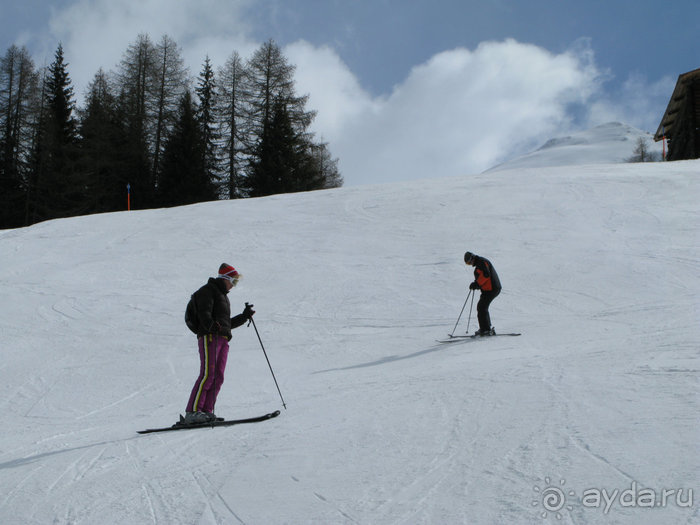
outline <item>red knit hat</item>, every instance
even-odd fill
[[[222,263],[219,268],[218,273],[218,278],[224,278],[231,281],[240,277],[240,275],[235,268],[225,263]]]

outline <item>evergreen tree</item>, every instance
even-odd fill
[[[327,187],[325,175],[320,163],[323,146],[316,146],[310,143],[305,135],[295,130],[285,103],[280,98],[273,103],[271,121],[266,127],[255,154],[251,159],[249,179],[251,196],[261,196],[273,194],[315,190]]]
[[[123,153],[128,146],[128,141],[117,110],[117,101],[111,90],[106,74],[100,69],[89,86],[85,109],[81,112],[82,116],[80,127],[80,169],[87,181],[90,211],[99,212],[125,210],[126,206],[126,186],[129,181],[126,165],[123,159]]]
[[[218,71],[217,90],[217,99],[218,103],[217,122],[221,135],[221,148],[223,159],[223,174],[227,182],[227,196],[231,199],[245,196],[242,180],[246,158],[251,146],[251,142],[248,138],[248,103],[249,95],[248,76],[246,66],[238,53],[234,52],[227,61],[224,67]]]
[[[36,109],[36,117],[32,127],[32,136],[28,174],[26,184],[25,219],[24,223],[28,225],[43,219],[39,215],[38,211],[37,196],[41,194],[40,187],[40,183],[44,180],[43,173],[48,163],[47,157],[46,138],[45,128],[48,117],[48,113],[45,102],[46,84],[47,73],[45,69],[41,79],[41,86],[39,99]]]
[[[64,57],[62,45],[59,44],[53,62],[49,67],[45,82],[45,111],[39,122],[37,145],[39,143],[35,165],[34,181],[36,185],[33,201],[33,221],[79,214],[86,212],[85,199],[85,183],[78,176],[76,169],[77,152],[76,145],[76,122],[73,116],[75,105],[73,98],[73,90]]]
[[[287,112],[283,102],[279,101],[271,110],[271,118],[265,125],[255,153],[251,159],[248,180],[250,196],[255,197],[287,192],[297,166],[296,138]]]
[[[328,189],[342,187],[344,180],[338,169],[338,159],[333,159],[326,143],[310,144],[310,150],[309,161],[314,165],[311,169],[320,175],[320,183],[322,189]]]
[[[179,103],[184,92],[188,90],[188,81],[187,74],[181,54],[176,43],[165,34],[156,47],[156,68],[155,72],[154,113],[155,134],[153,148],[154,154],[152,171],[157,189],[160,171],[160,164],[163,146],[163,138],[167,137],[177,117]]]
[[[148,35],[140,34],[135,42],[128,47],[120,63],[116,77],[118,97],[118,112],[124,128],[127,142],[122,154],[132,190],[132,208],[147,208],[155,202],[155,181],[152,171],[153,161],[152,146],[155,126],[149,108],[154,106],[152,94],[155,88],[156,50]]]
[[[216,111],[216,91],[215,76],[208,56],[206,57],[203,69],[198,79],[198,83],[195,90],[197,94],[199,103],[198,105],[197,118],[201,127],[204,144],[204,163],[210,180],[218,180],[218,174],[219,170],[217,154],[217,144],[218,134],[216,126],[215,109]]]
[[[255,144],[271,121],[273,117],[274,104],[279,100],[283,102],[292,125],[298,133],[304,133],[315,117],[315,112],[306,110],[305,106],[308,100],[308,96],[299,96],[295,95],[294,78],[295,66],[289,64],[278,45],[271,40],[261,46],[253,55],[248,63],[247,68],[250,86],[249,91],[250,110],[248,115],[253,136],[252,143]]]
[[[19,48],[13,45],[0,60],[0,229],[20,226],[25,223],[25,209],[30,160],[32,129],[38,94],[38,74],[35,69],[34,64],[26,48]]]
[[[320,189],[342,183],[342,179],[337,172],[337,166],[329,171],[322,171],[330,166],[323,163],[325,146],[313,143],[313,135],[308,129],[315,116],[315,112],[304,109],[309,96],[299,96],[295,94],[293,75],[295,68],[289,64],[279,48],[273,41],[268,41],[255,52],[248,65],[251,90],[249,98],[251,110],[249,115],[252,137],[255,148],[249,163],[249,171],[246,182],[249,194],[253,196]],[[332,180],[325,180],[330,175]]]
[[[167,142],[164,150],[160,183],[158,192],[160,197],[160,204],[164,206],[177,206],[216,199],[216,188],[210,178],[205,162],[205,142],[200,123],[196,117],[196,112],[190,92],[186,91],[181,100],[179,117]]]

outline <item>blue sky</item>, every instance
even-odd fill
[[[434,0],[430,1],[390,0],[98,0],[16,1],[0,0],[0,52],[15,44],[28,46],[38,66],[50,63],[59,40],[63,44],[76,92],[81,93],[99,67],[111,71],[140,32],[148,33],[154,41],[166,33],[179,44],[192,73],[197,74],[206,55],[219,67],[234,50],[246,57],[265,40],[274,39],[297,68],[297,92],[310,95],[309,106],[319,112],[313,128],[339,160],[347,185],[479,172],[510,157],[534,149],[550,138],[613,120],[622,121],[649,132],[655,131],[679,74],[700,67],[699,1],[679,0],[664,3],[650,0]]]

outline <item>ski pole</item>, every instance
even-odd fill
[[[257,336],[259,341],[272,375],[274,381],[281,399],[283,406],[286,411],[286,405],[282,395],[277,381],[273,370],[263,344],[256,326],[255,322],[251,316],[249,320],[253,325]],[[245,303],[247,307],[249,303]]]
[[[469,334],[469,328],[472,311],[474,299],[475,294],[472,294],[472,298],[468,320],[467,330],[467,334]]]
[[[472,295],[473,290],[470,289],[461,311],[452,332],[449,336],[452,337],[455,331],[460,320],[467,303],[469,299],[470,295]]]

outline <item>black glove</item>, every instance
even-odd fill
[[[246,306],[242,314],[246,319],[252,319],[252,316],[256,313],[253,309],[253,305],[246,303]]]
[[[480,288],[477,282],[475,281],[476,282],[472,282],[469,287],[470,290],[476,290],[480,289]]]

